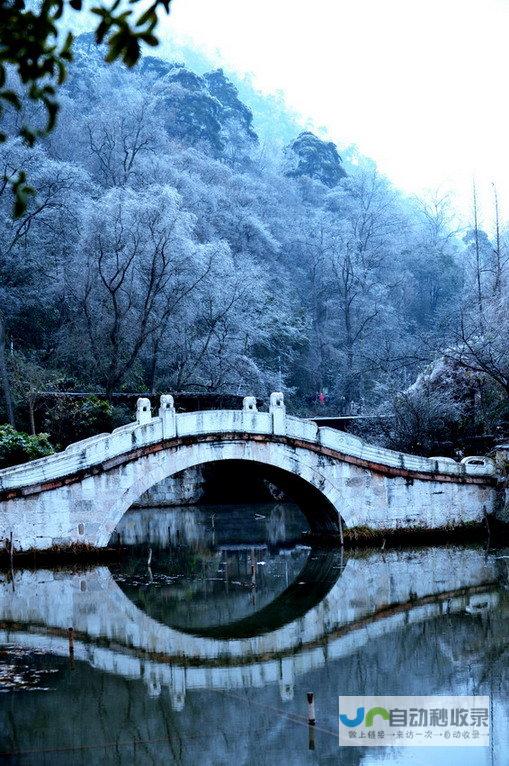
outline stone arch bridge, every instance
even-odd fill
[[[433,529],[483,521],[486,515],[495,513],[502,489],[495,462],[485,457],[466,458],[459,463],[447,458],[427,458],[400,453],[371,445],[354,436],[287,414],[281,393],[272,393],[268,412],[258,412],[255,397],[245,397],[242,411],[222,410],[176,414],[172,395],[161,395],[158,415],[153,418],[149,399],[138,399],[136,421],[113,431],[70,445],[64,452],[0,471],[0,538],[11,542],[14,550],[48,549],[82,544],[99,548],[107,546],[112,532],[127,509],[155,484],[192,467],[219,461],[246,461],[258,463],[292,480],[295,491],[308,498],[304,509],[312,530],[321,534],[342,534],[343,527],[367,527],[372,529],[419,528]]]

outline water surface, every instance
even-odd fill
[[[507,552],[458,547],[352,553],[312,549],[302,544],[303,518],[293,505],[269,504],[195,509],[137,510],[125,516],[115,535],[122,544],[130,544],[130,555],[116,564],[81,570],[21,570],[0,580],[0,747],[2,762],[21,764],[316,764],[484,764],[507,764],[509,756],[509,570]],[[493,744],[491,748],[339,749],[337,738],[338,695],[361,694],[490,694],[493,701]],[[306,694],[312,690],[316,696],[317,726],[310,730],[306,718]]]

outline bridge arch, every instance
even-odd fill
[[[129,484],[104,511],[104,522],[98,536],[98,546],[105,546],[118,523],[131,506],[147,491],[160,482],[180,472],[202,465],[226,461],[245,462],[271,468],[296,480],[295,487],[300,486],[306,501],[301,508],[313,532],[339,534],[341,524],[348,524],[348,518],[343,519],[341,513],[341,490],[313,461],[313,455],[306,454],[306,450],[292,447],[283,443],[260,441],[224,441],[219,437],[213,441],[196,441],[192,444],[176,448],[171,447],[158,453],[140,457],[130,463],[127,473],[130,477]]]

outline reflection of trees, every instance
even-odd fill
[[[224,549],[215,553],[192,551],[188,549],[170,549],[157,553],[148,569],[145,554],[135,560],[131,559],[126,567],[115,565],[110,568],[114,578],[127,597],[141,610],[157,621],[182,631],[211,638],[236,638],[251,637],[275,630],[298,619],[322,601],[342,573],[343,557],[342,552],[304,549],[289,550],[279,553],[271,552],[267,547],[253,545],[238,549]]]
[[[112,574],[123,591],[134,604],[157,621],[185,630],[194,630],[208,626],[225,624],[246,617],[252,612],[264,607],[285,590],[289,582],[294,581],[305,565],[308,555],[308,550],[289,551],[285,556],[270,552],[266,546],[253,546],[240,549],[226,549],[215,551],[184,548],[172,548],[155,551],[149,573],[145,547],[129,558],[124,565],[111,566]]]
[[[111,567],[112,575],[133,603],[156,620],[185,630],[230,623],[266,606],[294,580],[306,562],[308,551],[300,550],[283,557],[269,550],[267,544],[275,545],[301,526],[303,518],[295,505],[267,503],[247,506],[200,506],[191,510],[183,508],[132,508],[123,518],[112,536],[111,543],[127,546],[128,554],[122,563]]]

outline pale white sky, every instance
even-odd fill
[[[174,0],[170,19],[163,21],[162,33],[201,50],[215,62],[240,73],[251,72],[255,86],[263,92],[283,91],[290,108],[326,128],[331,138],[341,146],[356,144],[362,153],[372,158],[397,186],[412,194],[438,187],[455,192],[457,208],[465,216],[469,215],[472,177],[476,175],[485,224],[490,225],[491,181],[497,182],[503,218],[509,219],[509,112],[507,91],[509,79],[509,0],[291,0]]]

